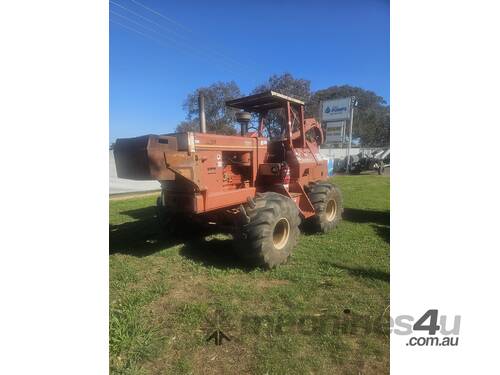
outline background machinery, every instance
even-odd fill
[[[383,174],[386,167],[390,167],[390,149],[383,149],[381,150],[376,150],[370,153],[361,152],[356,155],[351,155],[349,165],[349,173],[354,174],[359,174],[363,171],[376,171],[379,175]],[[347,166],[347,158],[346,156],[344,163]]]
[[[206,132],[203,98],[200,99],[200,132],[192,132],[145,136],[117,140],[114,149],[118,177],[139,180],[160,180],[162,191],[157,203],[159,215],[167,230],[178,231],[193,227],[193,223],[216,226],[220,230],[231,233],[237,242],[236,250],[242,257],[255,264],[271,268],[287,261],[297,241],[301,221],[306,220],[316,231],[327,232],[335,228],[341,217],[343,209],[341,193],[337,187],[327,182],[327,161],[320,156],[319,146],[323,141],[323,133],[319,124],[313,119],[304,119],[304,102],[275,92],[270,91],[225,102],[227,106],[238,110],[236,117],[241,126],[241,135],[235,136],[211,134]],[[252,118],[258,118],[257,128],[249,132],[249,124]]]

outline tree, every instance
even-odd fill
[[[183,121],[178,124],[176,128],[176,132],[181,133],[186,132],[190,132],[199,131],[199,121],[191,120],[186,120],[188,121]]]
[[[323,90],[316,91],[312,96],[307,106],[310,113],[319,120],[320,118],[320,110],[319,105],[321,100],[325,100],[355,96],[358,100],[358,105],[355,111],[353,126],[353,138],[360,138],[362,146],[388,146],[390,139],[390,108],[386,104],[385,100],[371,91],[360,88],[346,85],[340,86],[333,86]]]
[[[252,92],[252,94],[256,94],[272,90],[285,95],[301,100],[306,102],[310,100],[311,94],[310,85],[310,81],[305,79],[296,79],[289,73],[285,73],[281,75],[274,74],[269,78],[267,83],[264,83],[256,87]],[[268,133],[271,137],[280,135],[281,125],[284,120],[284,114],[282,110],[274,110],[269,112],[266,121],[266,126]]]
[[[315,117],[319,122],[320,116],[319,102],[323,100],[356,96],[358,100],[358,106],[355,112],[353,127],[353,139],[359,138],[363,146],[388,146],[390,138],[390,109],[383,98],[368,90],[347,85],[334,86],[311,93],[310,80],[294,78],[289,72],[281,75],[272,75],[267,82],[256,87],[250,94],[257,94],[271,90],[305,101],[305,117]],[[188,95],[183,105],[183,109],[187,112],[186,120],[179,123],[176,129],[177,132],[195,131],[199,128],[199,118],[198,97],[200,92],[204,92],[205,100],[205,109],[208,131],[223,134],[235,134],[235,114],[237,110],[226,107],[225,101],[241,97],[242,93],[235,82],[218,82],[206,87],[200,88]],[[281,136],[279,132],[284,116],[281,110],[274,110],[269,113],[266,125],[268,136]]]
[[[281,75],[274,74],[269,78],[267,83],[262,84],[256,87],[252,92],[252,94],[256,94],[272,90],[280,93],[297,99],[302,100],[307,102],[311,95],[310,85],[310,81],[305,79],[297,79],[293,77],[290,73],[285,73]]]
[[[177,125],[176,131],[181,132],[197,130],[199,125],[199,107],[198,98],[201,91],[205,98],[205,111],[207,127],[207,131],[212,132],[216,132],[219,134],[236,134],[234,126],[235,122],[235,115],[236,110],[226,107],[225,101],[238,98],[242,96],[239,88],[233,80],[229,82],[218,82],[206,87],[202,87],[189,94],[183,104],[183,108],[187,113],[186,120]]]

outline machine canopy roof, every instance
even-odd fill
[[[230,107],[235,108],[242,109],[249,112],[260,112],[272,109],[279,108],[283,107],[284,103],[289,102],[292,104],[304,105],[303,101],[272,91],[268,91],[266,92],[257,94],[236,99],[228,101],[226,101],[226,105]]]

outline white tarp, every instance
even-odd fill
[[[158,190],[161,188],[159,181],[138,181],[118,178],[115,164],[113,151],[109,150],[109,194],[125,193],[138,192],[144,192]]]

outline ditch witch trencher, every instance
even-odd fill
[[[301,220],[305,220],[318,231],[327,232],[335,228],[341,217],[343,209],[341,193],[335,185],[327,182],[327,161],[320,156],[319,146],[323,141],[323,133],[319,124],[312,118],[304,119],[304,102],[275,92],[271,91],[225,102],[227,106],[237,110],[236,117],[241,126],[241,135],[230,136],[207,133],[204,112],[204,98],[200,96],[200,132],[190,132],[159,135],[151,135],[117,140],[114,149],[118,177],[136,180],[158,180],[161,184],[161,194],[157,202],[159,216],[166,230],[177,231],[193,228],[194,224],[217,226],[219,230],[231,233],[237,242],[235,249],[242,257],[255,264],[271,268],[287,261],[297,241]],[[248,126],[253,114],[258,116],[258,128],[250,132]],[[272,121],[276,135],[271,133],[269,125]]]

